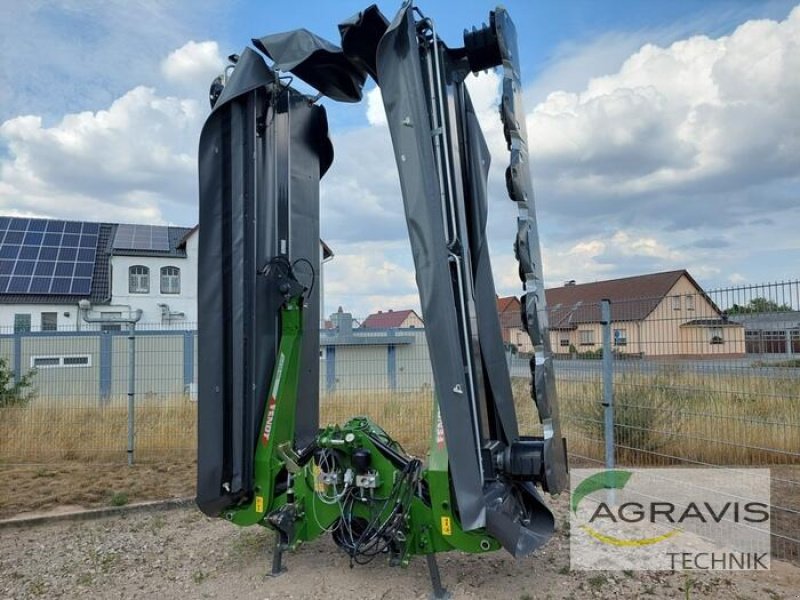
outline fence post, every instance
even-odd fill
[[[387,371],[389,388],[393,391],[397,389],[397,378],[396,355],[396,346],[390,343],[387,347]],[[389,334],[393,336],[393,333]]]
[[[22,353],[21,349],[22,343],[22,336],[20,332],[15,331],[13,338],[13,352],[14,358],[13,362],[14,376],[15,383],[20,381],[22,374],[22,367],[21,360]]]
[[[605,456],[605,469],[614,469],[615,465],[614,414],[613,393],[613,360],[611,310],[611,301],[604,298],[601,302],[602,346],[602,368],[603,390],[604,424]]]
[[[194,379],[194,332],[188,330],[183,332],[183,380],[184,394],[187,395],[191,392],[192,386]]]
[[[128,466],[133,465],[134,459],[135,431],[135,404],[134,400],[135,396],[135,375],[136,359],[135,354],[136,350],[135,321],[129,321],[128,346],[128,390],[127,394],[128,400],[128,435],[127,448]]]
[[[111,332],[107,331],[101,331],[98,333],[99,337],[100,354],[99,377],[100,396],[101,404],[107,404],[110,400],[112,390],[113,368],[113,336]]]

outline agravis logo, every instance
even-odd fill
[[[770,472],[764,469],[686,468],[633,468],[622,470],[574,469],[571,473],[570,522],[572,529],[570,540],[571,567],[576,569],[735,570],[757,570],[769,568],[770,536]]]
[[[593,526],[594,521],[603,516],[608,515],[613,519],[613,513],[606,502],[600,502],[587,523],[581,525],[581,529],[600,542],[615,546],[627,546],[631,547],[652,545],[661,542],[678,534],[680,530],[676,528],[662,535],[650,537],[626,539],[602,533]],[[571,511],[577,516],[579,503],[588,495],[603,489],[623,489],[630,479],[632,474],[630,471],[618,470],[610,470],[597,473],[583,480],[573,492],[571,499]]]

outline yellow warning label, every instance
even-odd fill
[[[322,482],[320,476],[321,472],[320,468],[315,462],[312,467],[312,473],[314,480],[314,484],[315,492],[321,493],[325,493],[327,490],[327,486]]]
[[[450,517],[442,516],[441,519],[441,527],[442,535],[447,536],[452,535],[452,528],[451,521]]]
[[[263,497],[261,496],[256,496],[255,499],[255,511],[259,513],[263,512],[264,510],[264,504]]]

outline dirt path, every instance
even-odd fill
[[[85,522],[64,522],[26,528],[0,529],[0,598],[182,598],[293,599],[341,598],[386,600],[428,597],[429,583],[424,560],[415,559],[408,569],[391,568],[382,560],[350,570],[347,557],[327,538],[309,544],[285,558],[290,571],[277,579],[265,577],[272,534],[259,528],[240,529],[219,520],[208,519],[193,508],[151,514],[134,514]],[[443,580],[456,599],[508,598],[522,600],[604,598],[723,598],[727,600],[800,598],[800,568],[773,560],[771,573],[704,574],[607,572],[599,573],[569,572],[568,536],[560,531],[542,552],[518,562],[503,552],[478,557],[453,553],[439,556]]]

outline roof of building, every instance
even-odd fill
[[[501,323],[501,327],[506,328],[522,328],[521,306],[519,298],[515,296],[509,296],[507,297],[497,297],[497,310]]]
[[[691,320],[681,324],[680,327],[742,327],[741,323],[731,320],[726,316],[718,318],[703,318]]]
[[[74,304],[87,297],[93,304],[109,303],[111,294],[110,256],[186,257],[185,241],[197,228],[85,222],[0,216],[0,304]],[[125,234],[124,239],[116,240],[120,229]]]
[[[758,313],[738,313],[730,314],[729,319],[742,324],[748,329],[796,328],[800,328],[800,311],[779,311],[766,313],[762,312]]]
[[[123,224],[113,224],[114,234],[107,249],[110,254],[116,256],[171,257],[169,256],[185,258],[186,254],[186,242],[191,235],[198,230],[197,226],[191,228],[166,226],[135,226],[138,227],[146,227],[163,232],[164,240],[164,245],[159,248],[142,246],[137,248],[119,247],[116,243],[117,233],[121,227],[128,227]]]
[[[659,304],[681,277],[685,276],[701,294],[705,295],[702,289],[685,269],[665,272],[649,274],[583,284],[573,284],[545,290],[546,301],[549,308],[551,329],[570,329],[581,323],[597,323],[601,321],[600,308],[600,300],[607,299],[612,302],[613,321],[643,321]],[[711,303],[718,312],[718,308]]]
[[[379,311],[368,316],[362,323],[362,328],[384,329],[399,328],[408,317],[413,314],[419,318],[419,315],[412,309],[395,311],[391,310],[385,311]]]
[[[501,297],[497,296],[497,307],[498,313],[503,313],[510,309],[515,310],[519,310],[520,304],[519,298],[515,296]]]

